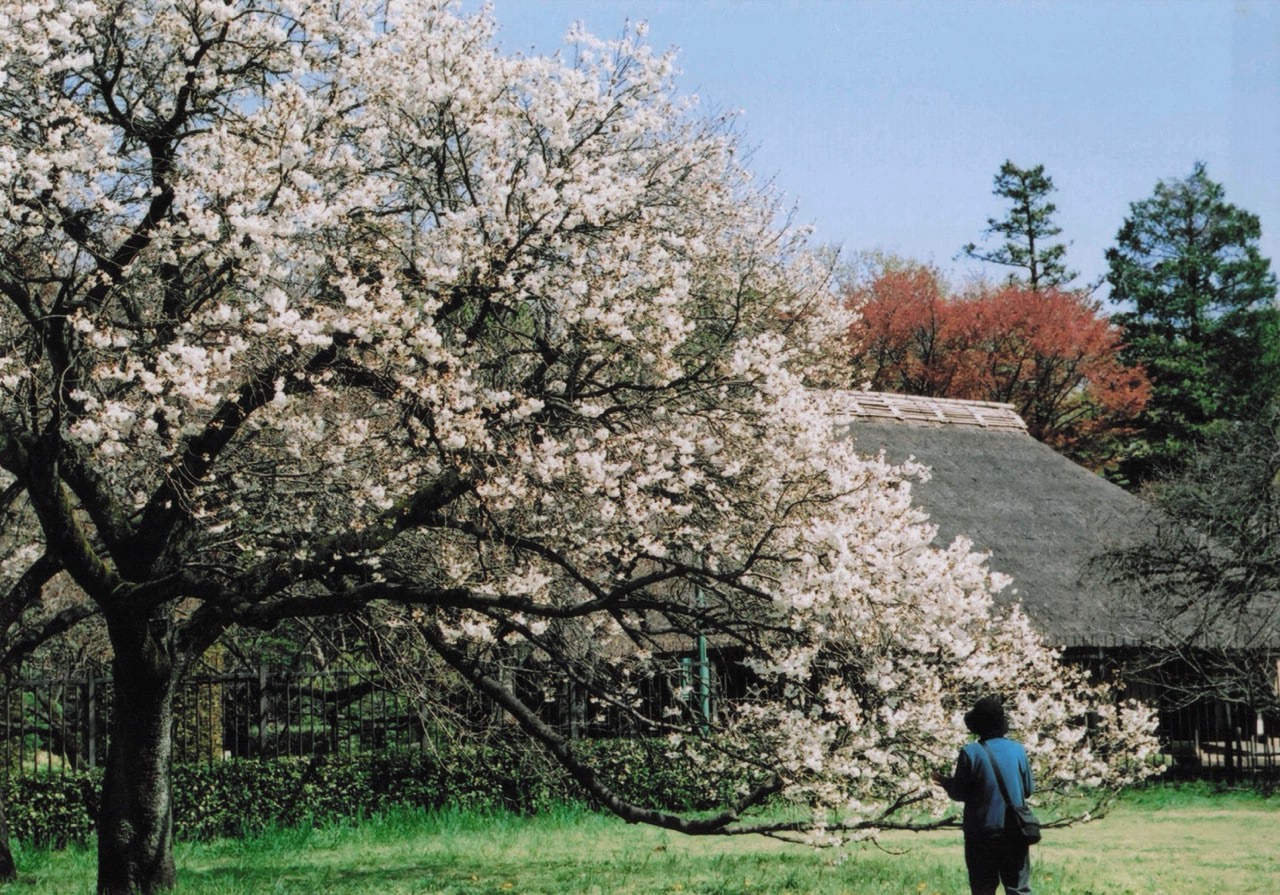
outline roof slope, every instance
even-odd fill
[[[1119,610],[1116,599],[1089,571],[1089,562],[1104,549],[1140,529],[1147,508],[1144,502],[1030,437],[1010,405],[851,392],[838,396],[847,413],[841,420],[862,452],[883,452],[892,463],[913,459],[931,468],[931,480],[913,485],[916,500],[938,527],[937,543],[944,545],[965,534],[979,551],[991,553],[989,566],[1012,577],[1014,583],[996,598],[1001,603],[1020,599],[1028,616],[1051,641],[1065,645],[1109,645],[1138,637],[1133,620]]]

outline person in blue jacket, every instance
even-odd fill
[[[1022,744],[1006,738],[1008,727],[1001,700],[984,696],[965,715],[965,724],[979,739],[964,746],[959,753],[953,776],[934,773],[933,782],[943,787],[952,798],[964,803],[962,826],[965,858],[972,895],[995,895],[998,882],[1003,884],[1006,895],[1031,895],[1029,846],[1005,832],[1006,806],[992,767],[992,758],[998,764],[1012,805],[1022,805],[1034,789],[1028,758]]]

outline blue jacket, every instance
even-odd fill
[[[971,742],[963,747],[958,756],[954,776],[943,779],[942,784],[952,799],[964,802],[962,829],[966,837],[975,837],[1002,831],[1005,823],[1005,802],[998,785],[987,752],[979,742]],[[1022,744],[1002,737],[994,737],[985,741],[998,764],[1011,801],[1015,805],[1021,805],[1033,791],[1033,782],[1028,758]]]

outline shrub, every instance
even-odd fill
[[[222,837],[234,837],[260,832],[266,828],[298,826],[308,822],[368,813],[371,801],[366,768],[360,760],[319,758],[312,759],[284,758],[263,760],[245,759],[206,764],[176,766],[173,770],[174,829],[179,838],[199,840]]]
[[[247,759],[174,766],[172,774],[175,833],[180,839],[195,840],[243,836],[274,828],[303,826],[340,819],[356,819],[400,808],[436,810],[448,808],[528,814],[548,813],[570,803],[596,808],[569,776],[544,753],[526,742],[513,739],[454,745],[437,750],[418,749],[307,758]],[[726,798],[734,781],[704,779],[694,763],[671,754],[667,742],[652,740],[598,740],[577,742],[577,749],[616,783],[622,796],[650,807],[679,811],[706,809]],[[3,790],[12,837],[38,847],[60,847],[88,840],[93,832],[102,772],[69,771],[7,781]]]
[[[651,808],[673,811],[701,811],[723,804],[732,794],[740,779],[708,777],[700,765],[681,748],[674,749],[666,740],[643,739],[611,740],[582,741],[579,746],[593,764],[601,769],[623,797]]]
[[[102,774],[97,771],[65,771],[9,780],[0,785],[3,791],[4,807],[11,837],[38,848],[65,848],[68,844],[86,842],[93,834]]]

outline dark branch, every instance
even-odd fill
[[[36,649],[50,640],[62,634],[80,622],[98,614],[99,610],[90,603],[82,603],[66,608],[44,620],[38,626],[21,631],[9,641],[7,648],[0,657],[0,668],[13,668],[26,659]]]
[[[707,818],[691,818],[639,806],[621,798],[604,782],[596,771],[576,757],[568,741],[540,718],[496,679],[487,674],[436,631],[423,628],[423,633],[431,647],[452,667],[477,689],[492,699],[513,717],[524,731],[547,749],[582,787],[613,813],[630,823],[643,823],[690,834],[722,833],[740,820],[742,812],[761,804],[782,789],[782,780],[774,775],[725,810]]]
[[[5,638],[10,628],[18,622],[24,612],[36,604],[46,583],[62,569],[61,564],[51,554],[46,552],[24,571],[0,603],[0,638]]]

